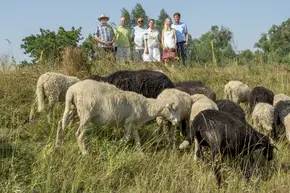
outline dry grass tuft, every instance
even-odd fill
[[[66,47],[63,52],[62,57],[62,63],[61,65],[63,70],[65,74],[73,76],[76,76],[82,74],[88,74],[90,71],[90,65],[84,52],[81,48],[75,47]]]

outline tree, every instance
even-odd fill
[[[268,59],[268,61],[273,61],[281,63],[290,63],[290,54],[289,56],[290,50],[290,18],[287,20],[282,22],[281,25],[272,25],[272,26],[268,31],[268,33],[264,33],[262,34],[260,39],[255,43],[255,47],[263,51],[265,55]]]
[[[251,50],[247,49],[245,50],[239,51],[238,55],[239,63],[241,64],[245,64],[249,63],[253,61],[255,56],[254,55],[254,54]]]
[[[160,11],[160,13],[157,20],[156,21],[156,26],[160,33],[161,33],[164,26],[164,23],[165,19],[170,18],[170,17],[167,12],[163,9]]]
[[[137,25],[137,22],[138,18],[143,18],[143,21],[145,25],[148,21],[148,17],[145,10],[143,8],[141,4],[139,3],[138,2],[132,10],[131,13],[132,25],[135,25],[133,26]]]
[[[96,52],[98,47],[98,43],[97,42],[94,38],[92,34],[89,34],[88,36],[83,42],[81,46],[87,56],[89,60],[94,60],[96,56]]]
[[[222,25],[220,29],[218,26],[212,26],[210,31],[204,34],[198,39],[194,39],[189,42],[190,46],[188,50],[193,49],[191,54],[195,54],[195,56],[190,56],[190,58],[198,58],[199,61],[203,63],[208,62],[212,62],[213,58],[213,52],[211,47],[211,43],[213,40],[214,51],[215,57],[218,63],[224,62],[228,60],[232,59],[235,57],[235,53],[231,44],[233,37],[233,35],[231,31],[223,26]]]
[[[42,56],[44,61],[50,60],[55,61],[60,59],[61,58],[61,54],[64,48],[69,46],[76,47],[79,41],[82,39],[81,34],[81,27],[77,29],[76,30],[73,26],[70,31],[66,31],[63,27],[59,27],[58,31],[57,33],[53,31],[41,29],[40,27],[40,34],[35,35],[31,35],[23,39],[23,44],[21,44],[21,48],[24,49],[24,53],[29,55],[32,59],[33,63],[34,62],[38,59],[39,59],[43,52],[43,56]]]

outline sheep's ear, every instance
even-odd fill
[[[170,109],[172,109],[172,103],[167,103],[165,106]]]
[[[279,151],[279,149],[277,148],[278,147],[272,144],[270,146],[274,148]]]
[[[174,102],[172,105],[173,110],[177,111],[175,110],[177,110],[177,106]]]
[[[176,104],[172,103],[168,103],[167,102],[166,107],[170,109],[176,110]]]

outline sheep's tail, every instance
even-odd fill
[[[45,107],[45,97],[43,83],[42,81],[38,81],[37,83],[36,92],[36,98],[37,102],[38,112],[40,112],[44,111]]]
[[[62,129],[63,129],[68,125],[70,112],[71,112],[73,108],[72,109],[73,103],[73,93],[68,90],[66,95],[65,104],[65,108],[62,120]]]

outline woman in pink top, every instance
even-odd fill
[[[175,29],[171,28],[171,22],[170,18],[167,18],[164,23],[164,28],[162,32],[162,42],[163,48],[162,59],[164,60],[165,64],[166,67],[167,65],[169,60],[174,60],[176,57],[176,33]]]

